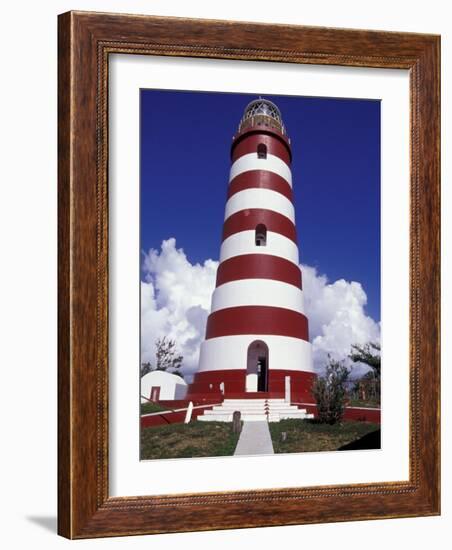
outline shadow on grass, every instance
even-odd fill
[[[375,423],[354,421],[346,421],[341,423],[329,424],[323,423],[316,419],[283,419],[276,423],[270,423],[269,427],[275,453],[335,451],[339,449],[348,450],[355,448],[352,445],[364,438],[366,435],[379,430],[379,425]],[[358,448],[379,448],[373,437],[369,443],[365,438]]]

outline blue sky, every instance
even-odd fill
[[[380,321],[380,101],[366,100],[261,95],[276,103],[280,109],[292,146],[293,159],[292,168],[298,238],[301,262],[314,267],[332,282],[342,278],[360,282],[369,298],[365,311],[376,321]],[[141,90],[141,250],[158,249],[163,240],[175,236],[178,247],[182,247],[191,263],[202,262],[208,258],[218,260],[230,163],[229,153],[231,142],[246,104],[260,94],[237,94],[151,90]]]

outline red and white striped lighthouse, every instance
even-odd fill
[[[308,331],[308,320],[304,311],[302,282],[297,241],[292,188],[291,161],[291,149],[279,109],[274,103],[264,99],[256,99],[247,106],[232,144],[230,174],[216,287],[212,297],[212,307],[207,323],[205,339],[201,346],[199,368],[189,389],[189,396],[196,398],[220,396],[227,398],[286,397],[289,390],[291,401],[312,402],[310,388],[314,377]]]

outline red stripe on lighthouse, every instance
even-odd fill
[[[264,306],[240,306],[219,310],[210,314],[208,318],[206,330],[206,339],[225,336],[249,334],[275,335],[292,337],[302,339],[308,341],[308,322],[306,316],[298,312],[291,310],[276,307]]]
[[[290,261],[280,257],[267,254],[245,254],[230,258],[220,263],[217,273],[216,286],[232,281],[246,279],[270,279],[288,283],[302,289],[301,273],[300,269],[297,265]]]
[[[232,153],[232,162],[236,161],[240,157],[250,153],[257,153],[257,148],[261,143],[267,147],[267,154],[271,154],[278,157],[290,166],[290,157],[289,150],[286,144],[282,142],[280,138],[274,137],[271,135],[266,135],[262,133],[252,133],[245,136],[234,145]]]
[[[254,230],[258,224],[265,224],[267,231],[278,233],[290,239],[294,242],[297,243],[295,226],[291,220],[285,216],[275,211],[263,209],[245,209],[237,212],[228,217],[223,226],[223,241],[228,237],[236,233],[247,230]]]
[[[286,180],[277,174],[273,172],[265,170],[252,170],[241,173],[231,180],[228,190],[228,198],[237,193],[246,189],[257,188],[272,190],[281,194],[293,202],[293,195],[292,188]]]

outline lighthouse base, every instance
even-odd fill
[[[194,400],[200,400],[216,398],[220,400],[227,399],[287,399],[291,402],[315,403],[311,390],[316,374],[312,372],[281,369],[276,370],[270,369],[268,373],[268,381],[266,391],[247,391],[246,370],[236,369],[198,372],[195,376],[193,381],[188,388],[187,399]]]

